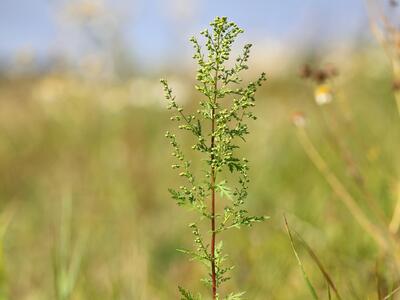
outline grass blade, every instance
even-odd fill
[[[314,287],[313,286],[306,272],[305,271],[304,267],[300,258],[295,247],[293,237],[286,218],[284,215],[285,225],[290,241],[292,249],[299,265],[302,272],[303,277],[312,295],[314,300],[318,300],[319,298]]]
[[[382,299],[384,300],[388,300],[391,299],[392,296],[396,294],[396,293],[400,291],[400,286],[399,286],[391,292],[386,296]]]
[[[331,290],[329,289],[331,289],[329,284],[329,282],[327,286],[328,294],[328,299],[331,300],[332,299]]]
[[[378,300],[382,300],[383,299],[382,292],[383,289],[381,279],[379,273],[379,262],[377,261],[376,260],[375,269],[376,286],[377,292],[377,296]]]
[[[304,239],[296,232],[295,233],[299,240],[305,248],[311,257],[318,267],[328,284],[332,289],[336,295],[337,299],[341,300],[342,299],[332,279],[329,274],[324,267],[320,260],[316,254]]]

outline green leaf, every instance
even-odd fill
[[[182,287],[179,286],[178,288],[181,295],[181,300],[201,300],[201,295],[195,296],[192,294],[187,290]]]
[[[232,293],[225,298],[225,300],[238,300],[242,299],[242,296],[246,293],[244,292],[238,292],[240,293],[236,293],[234,294]]]
[[[222,181],[215,186],[217,191],[219,192],[221,197],[223,197],[227,198],[231,200],[233,199],[232,191],[231,188],[226,185],[226,180]]]

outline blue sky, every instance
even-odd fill
[[[179,58],[182,51],[186,51],[188,37],[203,28],[217,15],[228,16],[246,30],[246,37],[252,41],[263,40],[280,40],[289,44],[302,42],[312,44],[321,39],[325,41],[353,37],[360,32],[368,31],[365,8],[361,0],[232,0],[108,0],[109,12],[115,12],[121,22],[121,29],[125,42],[139,61],[145,64],[157,63],[169,57]],[[40,56],[45,56],[57,49],[71,49],[76,53],[82,50],[76,36],[65,30],[60,23],[60,12],[66,4],[78,0],[0,0],[0,56],[7,56],[19,50],[29,48]]]

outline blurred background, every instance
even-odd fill
[[[248,210],[254,214],[271,216],[270,220],[251,229],[226,235],[225,247],[236,267],[226,290],[247,290],[246,299],[311,299],[283,225],[283,214],[318,254],[346,299],[375,299],[376,265],[381,252],[337,198],[303,150],[291,121],[292,112],[303,111],[311,139],[327,162],[363,207],[363,195],[352,184],[348,168],[332,145],[324,117],[335,115],[335,136],[352,156],[364,178],[364,184],[389,220],[396,202],[399,166],[400,124],[392,89],[392,73],[389,60],[371,34],[366,6],[362,0],[317,1],[313,0],[256,1],[220,0],[0,0],[0,299],[140,299],[149,300],[178,299],[177,285],[204,291],[199,279],[204,270],[174,249],[192,246],[192,237],[187,225],[192,218],[170,198],[167,188],[177,185],[177,176],[171,168],[170,147],[163,134],[175,126],[170,121],[159,78],[167,77],[179,101],[192,109],[200,97],[194,89],[196,67],[189,38],[204,29],[215,16],[227,16],[245,30],[235,46],[235,54],[246,41],[253,43],[249,70],[244,75],[245,82],[255,79],[260,72],[267,72],[267,82],[258,93],[256,113],[259,119],[250,126],[251,134],[242,149],[250,161],[251,179]],[[334,101],[323,108],[314,102],[314,85],[298,77],[298,70],[306,63],[316,67],[334,65],[340,74],[334,78]],[[298,249],[310,277],[322,296],[327,284],[304,250]],[[390,286],[398,285],[397,277],[389,275]],[[190,137],[182,136],[183,142],[191,142]],[[395,5],[390,12],[395,17]]]

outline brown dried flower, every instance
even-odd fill
[[[338,75],[338,70],[331,64],[329,64],[322,68],[314,70],[307,64],[306,64],[300,69],[299,74],[299,76],[304,79],[310,79],[319,85],[323,84],[328,80]]]

